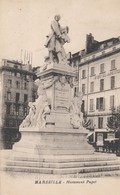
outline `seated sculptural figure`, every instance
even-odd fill
[[[36,109],[35,104],[34,106],[32,102],[29,102],[28,107],[29,105],[29,113],[23,121],[21,125],[19,126],[24,128],[25,127],[33,126],[32,125],[34,118]]]
[[[60,17],[60,15],[56,15],[54,18],[54,19],[51,23],[51,33],[45,37],[47,37],[47,39],[45,44],[46,45],[44,46],[48,48],[49,54],[50,62],[54,62],[63,63],[66,59],[66,55],[63,45],[67,42],[69,43],[70,42],[70,38],[68,36],[68,30],[69,30],[67,26],[64,28],[61,27],[59,23]]]
[[[45,89],[51,87],[53,83],[57,81],[58,79],[59,78],[55,77],[50,79],[47,81],[48,82],[44,84],[40,79],[36,79],[35,83],[38,87],[37,93],[38,97],[35,101],[36,102],[30,102],[29,104],[30,110],[29,108],[29,113],[23,121],[21,125],[19,126],[23,128],[28,127],[33,127],[44,128],[46,124],[46,119],[45,121],[46,114],[49,114],[50,112],[50,108],[47,96],[46,91]]]
[[[43,127],[45,124],[44,117],[42,117],[46,115],[45,114],[46,110],[49,114],[50,111],[47,98],[46,92],[44,88],[44,84],[40,81],[42,80],[37,79],[35,82],[35,83],[38,87],[37,93],[38,97],[34,103],[33,104],[36,108],[36,113],[35,111],[34,119],[32,125],[34,126]]]

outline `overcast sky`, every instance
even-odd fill
[[[50,32],[50,24],[53,19],[55,14],[60,14],[61,18],[60,22],[61,26],[69,26],[69,34],[71,41],[71,43],[65,45],[66,52],[70,51],[73,53],[85,48],[86,34],[92,33],[96,40],[100,41],[114,37],[120,36],[120,0],[0,0],[0,58],[5,58],[9,59],[20,60],[20,53],[21,49],[26,50],[33,53],[33,62],[34,66],[42,65],[44,60],[44,56],[47,56],[48,52],[44,46],[45,40],[46,35]]]

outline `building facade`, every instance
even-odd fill
[[[70,65],[76,68],[76,72],[77,78],[78,81],[74,87],[74,92],[78,91],[82,91],[83,93],[83,100],[82,109],[85,115],[91,122],[90,128],[94,129],[92,128],[102,129],[107,127],[107,121],[108,117],[110,117],[113,112],[115,112],[120,105],[120,96],[119,98],[120,90],[120,84],[119,80],[120,76],[120,37],[116,38],[111,38],[100,42],[95,40],[92,34],[91,33],[87,35],[86,36],[86,40],[85,49],[84,49],[73,54],[71,54],[70,63]]]
[[[116,110],[119,105],[120,107],[120,38],[118,37],[119,38],[114,38],[110,39],[100,42],[95,41],[96,47],[92,47],[95,49],[93,50],[91,49],[90,51],[85,53],[85,55],[81,56],[81,60],[79,66],[79,90],[83,92],[84,111],[88,118],[91,122],[91,128],[102,129],[107,127],[107,122],[108,116],[109,118],[112,113],[112,112]]]
[[[18,131],[19,126],[27,114],[28,112],[28,102],[34,101],[35,99],[35,92],[34,79],[35,75],[32,69],[32,66],[28,64],[29,65],[25,65],[17,61],[12,61],[4,59],[3,59],[1,63],[0,70],[0,108],[1,106],[0,113],[0,125],[2,137],[2,141],[3,145],[4,148],[8,148],[12,146],[12,142],[14,142],[18,135],[16,134]]]

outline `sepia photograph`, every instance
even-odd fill
[[[120,0],[17,0],[0,0],[0,195],[63,195],[107,195],[120,194],[119,190],[120,176],[120,68]]]

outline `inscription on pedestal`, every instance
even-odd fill
[[[54,108],[57,109],[64,109],[68,110],[70,105],[70,85],[68,83],[60,84],[62,83],[58,81],[58,82],[55,83],[55,87],[54,98],[55,102],[54,100]]]

